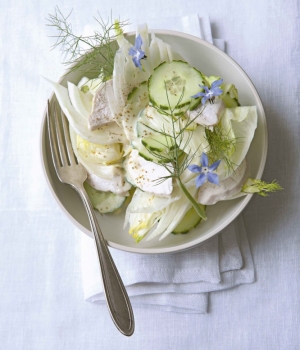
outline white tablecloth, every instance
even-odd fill
[[[174,0],[144,2],[112,0],[107,2],[61,0],[59,7],[66,14],[73,8],[72,24],[79,31],[99,10],[104,17],[119,15],[123,18],[152,18],[162,15],[177,16],[194,13],[209,13],[212,24],[213,37],[226,39],[226,52],[241,65],[255,84],[264,104],[267,116],[269,135],[269,152],[264,176],[266,180],[278,179],[285,190],[264,199],[254,197],[243,213],[256,270],[256,283],[214,293],[209,314],[189,315],[163,312],[139,307],[135,308],[136,330],[132,338],[124,338],[114,327],[105,306],[83,302],[80,253],[80,232],[65,218],[49,192],[40,166],[39,145],[40,124],[46,101],[51,91],[41,75],[57,80],[63,71],[58,51],[48,51],[54,39],[46,36],[50,29],[45,26],[47,14],[53,13],[55,4],[50,0],[23,2],[19,0],[0,3],[0,60],[1,64],[0,105],[1,116],[0,123],[1,194],[0,207],[0,331],[1,349],[57,349],[198,349],[299,349],[300,304],[299,163],[300,136],[299,91],[300,87],[299,6],[297,0],[272,2],[255,0],[246,3],[236,0],[206,2]]]

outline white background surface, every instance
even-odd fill
[[[1,65],[0,102],[0,157],[1,161],[0,240],[0,333],[1,349],[86,349],[298,349],[300,341],[299,330],[300,318],[299,158],[300,140],[299,104],[300,84],[299,8],[296,0],[275,2],[256,0],[250,2],[234,0],[225,1],[217,0],[208,2],[173,0],[144,2],[113,0],[109,2],[81,1],[61,1],[55,4],[49,0],[24,2],[18,1],[0,2],[0,59]],[[79,31],[98,11],[105,17],[111,13],[124,19],[137,17],[178,16],[198,12],[209,13],[212,24],[213,37],[226,39],[228,54],[240,64],[255,84],[264,104],[269,128],[269,150],[264,180],[278,179],[285,190],[264,199],[255,196],[243,213],[256,269],[256,283],[213,294],[209,313],[201,315],[186,315],[135,308],[136,330],[132,338],[124,338],[113,326],[105,306],[89,304],[83,301],[80,253],[80,234],[62,214],[47,188],[40,165],[39,152],[39,140],[40,124],[46,100],[52,90],[40,76],[45,75],[56,81],[63,72],[58,51],[48,51],[54,40],[48,37],[50,31],[45,25],[47,14],[53,12],[56,4],[67,14],[73,7],[72,24]]]

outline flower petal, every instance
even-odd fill
[[[130,47],[129,51],[129,55],[132,56],[136,55],[136,51],[137,52],[135,48],[134,47]]]
[[[202,105],[205,105],[206,101],[207,101],[208,97],[206,94],[204,97],[202,97],[201,101]]]
[[[202,92],[200,92],[192,96],[190,97],[192,98],[197,98],[201,96],[206,96],[206,94]]]
[[[201,173],[202,169],[202,168],[195,164],[192,164],[188,166],[188,168],[191,172],[196,173]]]
[[[208,181],[217,185],[219,185],[219,178],[217,174],[215,173],[210,173],[210,171],[207,175]]]
[[[203,152],[200,158],[201,165],[204,167],[208,167],[208,158],[206,154],[206,153]]]
[[[219,160],[215,162],[210,166],[209,167],[209,171],[213,171],[217,169],[221,161],[222,160]]]
[[[210,91],[210,89],[206,86],[201,87],[204,88],[204,89],[207,95]]]
[[[196,187],[197,189],[206,182],[207,178],[207,175],[203,173],[200,174],[200,175],[196,177]]]
[[[135,42],[135,48],[137,49],[141,49],[141,47],[143,43],[142,39],[140,35],[140,34],[136,37]]]
[[[222,94],[223,92],[220,88],[216,87],[211,90],[214,96],[218,96]]]
[[[214,81],[211,85],[211,89],[213,89],[220,86],[223,82],[223,79],[221,79]]]

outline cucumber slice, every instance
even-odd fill
[[[223,102],[224,101],[226,108],[232,108],[240,106],[240,104],[237,99],[238,98],[232,97],[231,97],[229,92],[223,97],[222,98]]]
[[[174,148],[171,136],[164,135],[159,132],[159,128],[155,125],[152,122],[153,117],[149,118],[144,109],[139,115],[136,125],[136,133],[137,137],[141,139],[141,143],[150,151],[162,152],[169,148],[170,149]],[[154,130],[158,130],[157,132]]]
[[[191,209],[189,209],[181,221],[173,231],[172,233],[175,234],[184,234],[188,233],[191,229],[195,228],[201,221],[201,218],[197,213],[193,206]],[[206,208],[206,206],[200,204],[200,205],[204,211]]]
[[[128,94],[127,98],[127,102],[134,103],[142,101],[147,101],[146,104],[150,103],[149,102],[148,89],[148,83],[149,82],[145,81],[138,86],[133,88],[131,92]]]
[[[172,150],[166,148],[165,150],[161,151],[156,151],[152,149],[147,149],[144,145],[140,139],[131,142],[132,148],[138,150],[139,155],[148,161],[151,161],[158,164],[169,163],[170,163],[174,160],[175,154],[173,157]],[[180,157],[184,152],[180,149],[178,151],[178,157]],[[157,153],[155,154],[151,153],[153,152]]]
[[[140,139],[136,139],[138,140],[134,140],[131,142],[132,148],[138,150],[139,155],[143,157],[145,160],[152,161],[157,163],[158,162],[158,158],[154,157],[154,155],[149,152],[143,144],[142,144]]]
[[[158,158],[147,149],[143,144],[140,138],[136,140],[132,141],[131,144],[133,148],[134,149],[138,150],[139,155],[145,159],[145,160],[154,162],[155,163],[163,163],[165,162],[160,159]]]
[[[95,189],[86,182],[84,182],[84,187],[92,203],[93,207],[101,213],[109,213],[114,211],[118,209],[122,206],[126,199],[126,197],[115,194],[111,192],[106,192],[100,191]]]
[[[152,133],[152,135],[146,138],[142,138],[141,141],[142,143],[148,150],[153,151],[161,152],[166,151],[167,148],[173,149],[174,147],[171,142],[171,138],[161,134],[157,133]]]
[[[226,107],[227,108],[232,108],[240,106],[240,104],[238,100],[238,91],[234,84],[222,84],[220,88],[224,91],[220,97],[224,102]]]
[[[148,83],[149,95],[149,99],[152,104],[163,110],[171,110],[175,109],[175,112],[177,112],[187,105],[189,109],[193,109],[197,107],[202,99],[198,98],[191,98],[191,96],[199,92],[199,84],[202,85],[203,81],[202,73],[196,69],[188,65],[188,63],[181,61],[173,61],[170,63],[164,62],[158,66],[150,77]]]

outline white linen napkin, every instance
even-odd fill
[[[139,306],[155,308],[162,310],[184,313],[206,313],[208,309],[208,293],[233,287],[241,284],[254,282],[254,267],[245,229],[242,217],[240,216],[218,235],[198,246],[183,252],[161,255],[146,255],[129,253],[110,248],[113,257],[129,295],[133,306]],[[103,303],[105,300],[98,262],[93,240],[86,235],[82,235],[82,272],[84,300],[95,303]],[[222,39],[212,39],[209,16],[199,16],[195,14],[179,18],[163,18],[147,21],[149,28],[171,29],[195,35],[215,44],[223,50],[226,45]],[[136,25],[139,21],[131,21]]]

